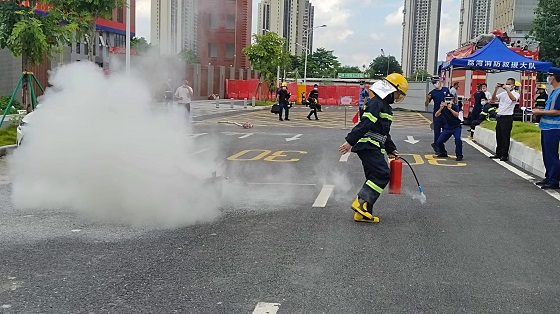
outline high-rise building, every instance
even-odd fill
[[[151,5],[151,43],[158,46],[161,54],[178,54],[181,50],[187,46],[185,38],[187,32],[193,34],[192,25],[196,18],[192,16],[195,11],[195,0],[152,0]],[[187,23],[192,28],[187,30]],[[193,50],[194,48],[191,38],[191,46]],[[193,19],[187,20],[188,16]]]
[[[534,12],[540,0],[494,0],[493,28],[498,29],[504,32],[507,32],[509,37],[516,38],[521,38],[528,34],[532,26],[534,18]]]
[[[274,32],[286,39],[286,47],[289,52],[296,55],[301,55],[307,42],[307,37],[309,34],[309,51],[312,51],[313,35],[312,29],[314,24],[314,8],[309,0],[262,0],[258,6],[258,28],[257,33],[262,34],[268,31]]]
[[[410,76],[416,71],[421,69],[426,70],[429,74],[437,73],[437,64],[439,45],[439,35],[441,10],[442,0],[405,0],[403,12],[403,24],[402,57],[401,62],[403,71],[405,76]]]
[[[241,50],[250,44],[251,34],[251,1],[245,0],[152,0],[151,37],[151,42],[159,47],[161,54],[179,54],[183,49],[194,51],[197,56],[197,62],[204,64],[244,67],[249,65]]]
[[[459,24],[459,34],[458,45],[459,47],[471,41],[480,35],[489,34],[492,29],[492,8],[493,0],[462,0]]]

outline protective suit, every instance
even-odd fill
[[[346,153],[350,146],[352,152],[356,153],[362,162],[366,179],[351,207],[355,212],[354,220],[360,222],[379,222],[379,218],[373,216],[373,205],[377,200],[388,183],[390,178],[390,172],[385,157],[386,151],[392,157],[398,154],[396,147],[389,134],[393,116],[391,104],[402,101],[406,95],[409,86],[407,81],[401,74],[393,73],[384,79],[373,84],[369,90],[369,99],[364,105],[363,112],[358,123],[346,137],[346,142],[339,149],[341,153]]]

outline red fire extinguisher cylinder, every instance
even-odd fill
[[[396,158],[390,161],[390,174],[389,193],[392,194],[400,194],[401,192],[402,180],[402,162],[400,159]]]

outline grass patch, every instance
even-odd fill
[[[527,146],[539,151],[542,151],[541,142],[541,133],[539,127],[531,123],[525,123],[518,121],[514,121],[512,130],[511,134],[511,138],[526,145]],[[479,126],[481,126],[490,130],[495,131],[496,127],[496,121],[485,121]]]
[[[270,106],[276,104],[276,101],[270,100],[257,100],[255,103],[256,106]]]
[[[4,128],[0,129],[0,146],[3,146],[16,144],[17,138],[17,131],[16,133],[17,126],[11,126]]]

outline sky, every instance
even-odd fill
[[[359,66],[368,65],[375,58],[381,54],[381,49],[384,49],[385,53],[396,57],[399,62],[401,61],[402,21],[403,0],[311,0],[315,7],[315,26],[324,24],[328,27],[317,29],[314,33],[314,50],[321,47],[334,51],[335,55],[343,65]],[[443,0],[440,33],[440,43],[438,60],[444,60],[447,52],[457,48],[460,8],[460,0]],[[150,32],[150,0],[136,0],[136,37],[145,37],[149,42]],[[258,17],[258,4],[261,0],[253,0],[253,33],[257,29],[256,24]]]

